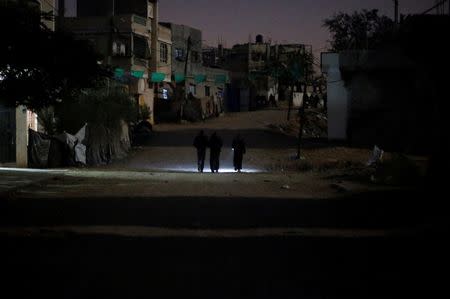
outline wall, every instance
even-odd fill
[[[167,62],[162,62],[160,59],[160,46],[157,47],[157,51],[156,55],[158,60],[157,68],[157,72],[166,74],[165,82],[171,82],[172,70],[172,34],[170,28],[165,27],[161,25],[158,25],[158,35],[159,45],[162,43],[166,44],[168,49]]]
[[[328,105],[327,103],[328,111],[328,138],[331,140],[347,140],[349,101],[349,96],[346,88],[345,87],[340,68],[339,54],[335,53],[322,53],[322,71],[327,74],[327,93]]]

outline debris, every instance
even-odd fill
[[[369,160],[366,165],[370,167],[370,166],[374,166],[378,164],[382,161],[384,153],[384,151],[377,146],[374,146],[374,150],[373,151],[372,156]]]
[[[341,184],[337,183],[333,183],[335,184],[331,184],[331,187],[339,192],[346,192],[349,190]]]
[[[326,138],[328,133],[328,122],[327,117],[324,111],[320,109],[307,109],[305,112],[306,121],[305,119],[305,125],[303,129],[303,136],[306,138]],[[266,125],[270,129],[275,130],[291,136],[297,136],[300,127],[299,120],[299,116],[294,117],[289,121],[279,125],[272,124]]]

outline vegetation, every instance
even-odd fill
[[[94,126],[103,126],[113,130],[120,130],[121,121],[131,122],[136,120],[138,108],[136,102],[129,95],[127,91],[123,86],[116,83],[108,83],[96,88],[82,90],[77,97],[73,98],[70,102],[66,102],[55,105],[55,115],[58,131],[66,131],[70,133],[76,133],[84,124],[88,123]]]
[[[62,32],[53,32],[44,24],[43,20],[51,20],[53,16],[41,13],[36,1],[1,1],[0,6],[0,34],[2,38],[0,45],[0,101],[7,106],[25,105],[30,110],[37,111],[75,97],[81,89],[95,87],[104,77],[112,74],[99,63],[103,59],[94,50],[87,41],[76,40],[71,34]]]
[[[393,33],[394,23],[391,19],[385,16],[380,16],[377,9],[371,10],[364,10],[350,14],[340,12],[325,20],[323,26],[329,29],[332,38],[330,42],[332,51],[337,52],[349,50],[373,49],[377,48],[390,39]]]

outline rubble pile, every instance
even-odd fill
[[[328,122],[326,114],[322,110],[316,109],[309,109],[305,111],[306,115],[306,119],[305,126],[303,129],[303,138],[327,138],[328,130]],[[291,119],[291,120],[279,125],[270,124],[268,127],[271,129],[283,132],[285,134],[292,136],[297,136],[300,127],[299,120],[299,116],[297,115]]]

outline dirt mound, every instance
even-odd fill
[[[327,138],[328,124],[327,116],[323,111],[316,109],[307,109],[306,112],[306,119],[305,126],[303,129],[303,138]],[[300,126],[299,122],[300,118],[296,113],[296,115],[292,114],[291,120],[281,124],[276,125],[274,124],[269,124],[268,126],[270,129],[280,131],[285,134],[292,136],[297,136]]]

